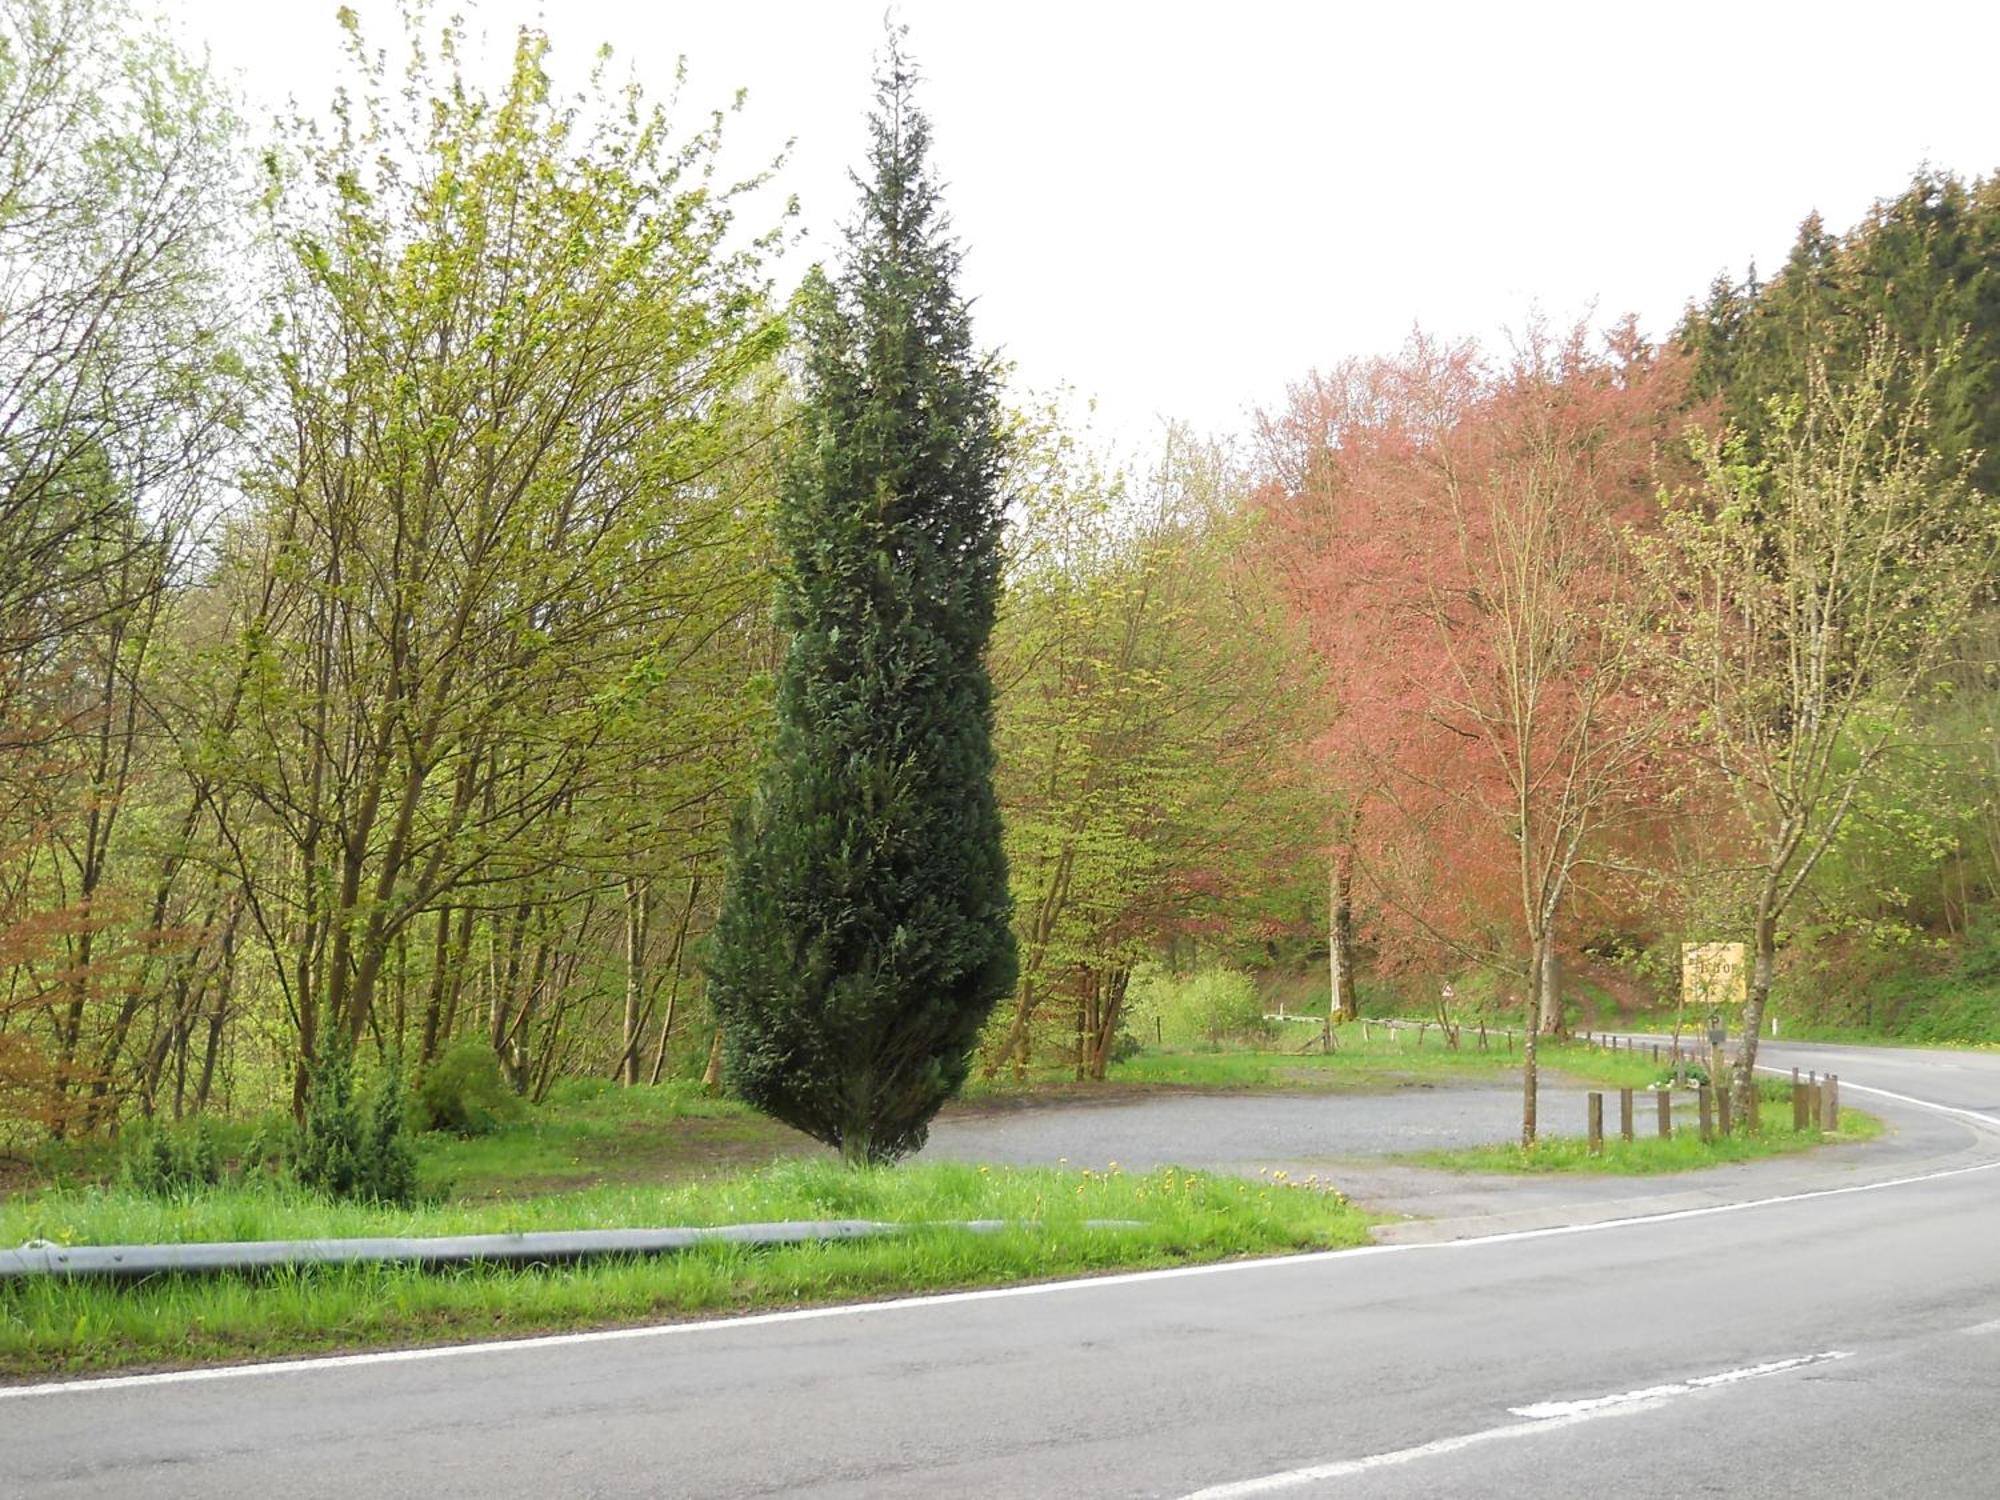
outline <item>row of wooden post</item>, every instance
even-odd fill
[[[1587,1031],[1580,1038],[1587,1049],[1636,1055],[1643,1050],[1648,1051],[1652,1061],[1656,1063],[1663,1061],[1662,1044],[1655,1042],[1643,1042],[1636,1038],[1597,1034]],[[1697,1060],[1700,1054],[1697,1049],[1686,1047],[1676,1042],[1669,1042],[1666,1046],[1664,1061],[1676,1062]]]
[[[1371,1026],[1380,1025],[1390,1032],[1392,1038],[1396,1037],[1400,1028],[1414,1027],[1417,1031],[1417,1043],[1422,1047],[1427,1031],[1435,1025],[1448,1040],[1448,1044],[1455,1048],[1456,1043],[1449,1040],[1452,1034],[1442,1023],[1426,1020],[1409,1021],[1360,1017],[1358,1021],[1365,1041],[1371,1038]],[[1477,1051],[1485,1052],[1489,1050],[1489,1030],[1483,1021],[1476,1024]],[[1498,1028],[1492,1034],[1503,1038],[1509,1055],[1513,1054],[1515,1033],[1512,1029]]]
[[[1816,1124],[1824,1133],[1836,1133],[1840,1119],[1837,1075],[1799,1080],[1795,1069],[1793,1084],[1794,1130],[1804,1131]],[[1711,1143],[1718,1131],[1725,1136],[1732,1133],[1732,1105],[1728,1089],[1718,1090],[1706,1084],[1697,1088],[1697,1112],[1700,1140]],[[1587,1133],[1589,1154],[1602,1154],[1604,1139],[1604,1093],[1592,1092],[1587,1095]],[[1619,1136],[1628,1143],[1634,1139],[1635,1089],[1626,1088],[1619,1090]],[[1671,1091],[1663,1089],[1655,1091],[1657,1132],[1660,1139],[1670,1139],[1673,1133]],[[1751,1129],[1756,1129],[1756,1096],[1753,1091]]]

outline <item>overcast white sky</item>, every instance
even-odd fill
[[[1066,383],[1100,400],[1107,429],[1130,440],[1164,415],[1232,431],[1309,367],[1395,347],[1412,326],[1500,340],[1537,305],[1556,318],[1635,312],[1656,333],[1723,267],[1776,266],[1809,209],[1843,229],[1926,161],[1973,175],[2000,169],[2000,121],[1991,74],[2000,52],[2000,4],[1516,3],[1105,3],[1101,0],[898,0],[918,60],[983,340],[1003,349],[1032,388]],[[883,0],[464,0],[448,2],[496,38],[538,21],[578,69],[603,41],[664,93],[678,54],[690,65],[683,117],[693,124],[742,86],[751,97],[731,136],[745,166],[794,138],[780,190],[800,197],[807,240],[784,279],[832,247],[852,197],[844,174],[859,158]],[[323,103],[336,72],[335,0],[160,0],[255,104]],[[394,43],[390,0],[353,0],[371,37]]]

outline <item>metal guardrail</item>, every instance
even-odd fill
[[[728,1225],[711,1227],[615,1229],[437,1237],[225,1242],[143,1245],[65,1246],[38,1241],[0,1252],[0,1280],[29,1277],[136,1279],[165,1274],[204,1275],[325,1266],[388,1264],[434,1268],[462,1265],[560,1265],[606,1258],[675,1254],[707,1244],[782,1245],[888,1236],[923,1228],[950,1227],[973,1233],[993,1233],[1022,1224],[1012,1220],[932,1221],[905,1224],[851,1219]],[[1086,1229],[1143,1228],[1136,1220],[1088,1220]]]

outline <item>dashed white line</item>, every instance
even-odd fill
[[[1543,1402],[1510,1409],[1511,1415],[1539,1419],[1557,1418],[1614,1405],[1687,1394],[1697,1390],[1733,1384],[1805,1366],[1851,1357],[1851,1351],[1827,1351],[1819,1353],[1777,1360],[1625,1393],[1568,1401]]]
[[[1524,1439],[1603,1418],[1633,1415],[1661,1407],[1674,1398],[1707,1389],[1850,1357],[1852,1351],[1824,1351],[1613,1395],[1568,1402],[1550,1402],[1512,1409],[1526,1420],[1388,1452],[1302,1467],[1212,1486],[1191,1493],[1185,1500],[1238,1500],[1350,1477],[1445,1455],[1478,1445]]]

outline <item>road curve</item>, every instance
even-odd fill
[[[1990,1421],[2000,1377],[2000,1056],[1783,1045],[1766,1049],[1769,1064],[1838,1071],[1848,1094],[1898,1125],[1896,1138],[1781,1192],[1679,1203],[1675,1185],[1631,1216],[1423,1243],[626,1333],[66,1388],[0,1391],[0,1495],[86,1496],[829,1495],[1684,1495],[1751,1492],[1946,1496],[1996,1493]]]

